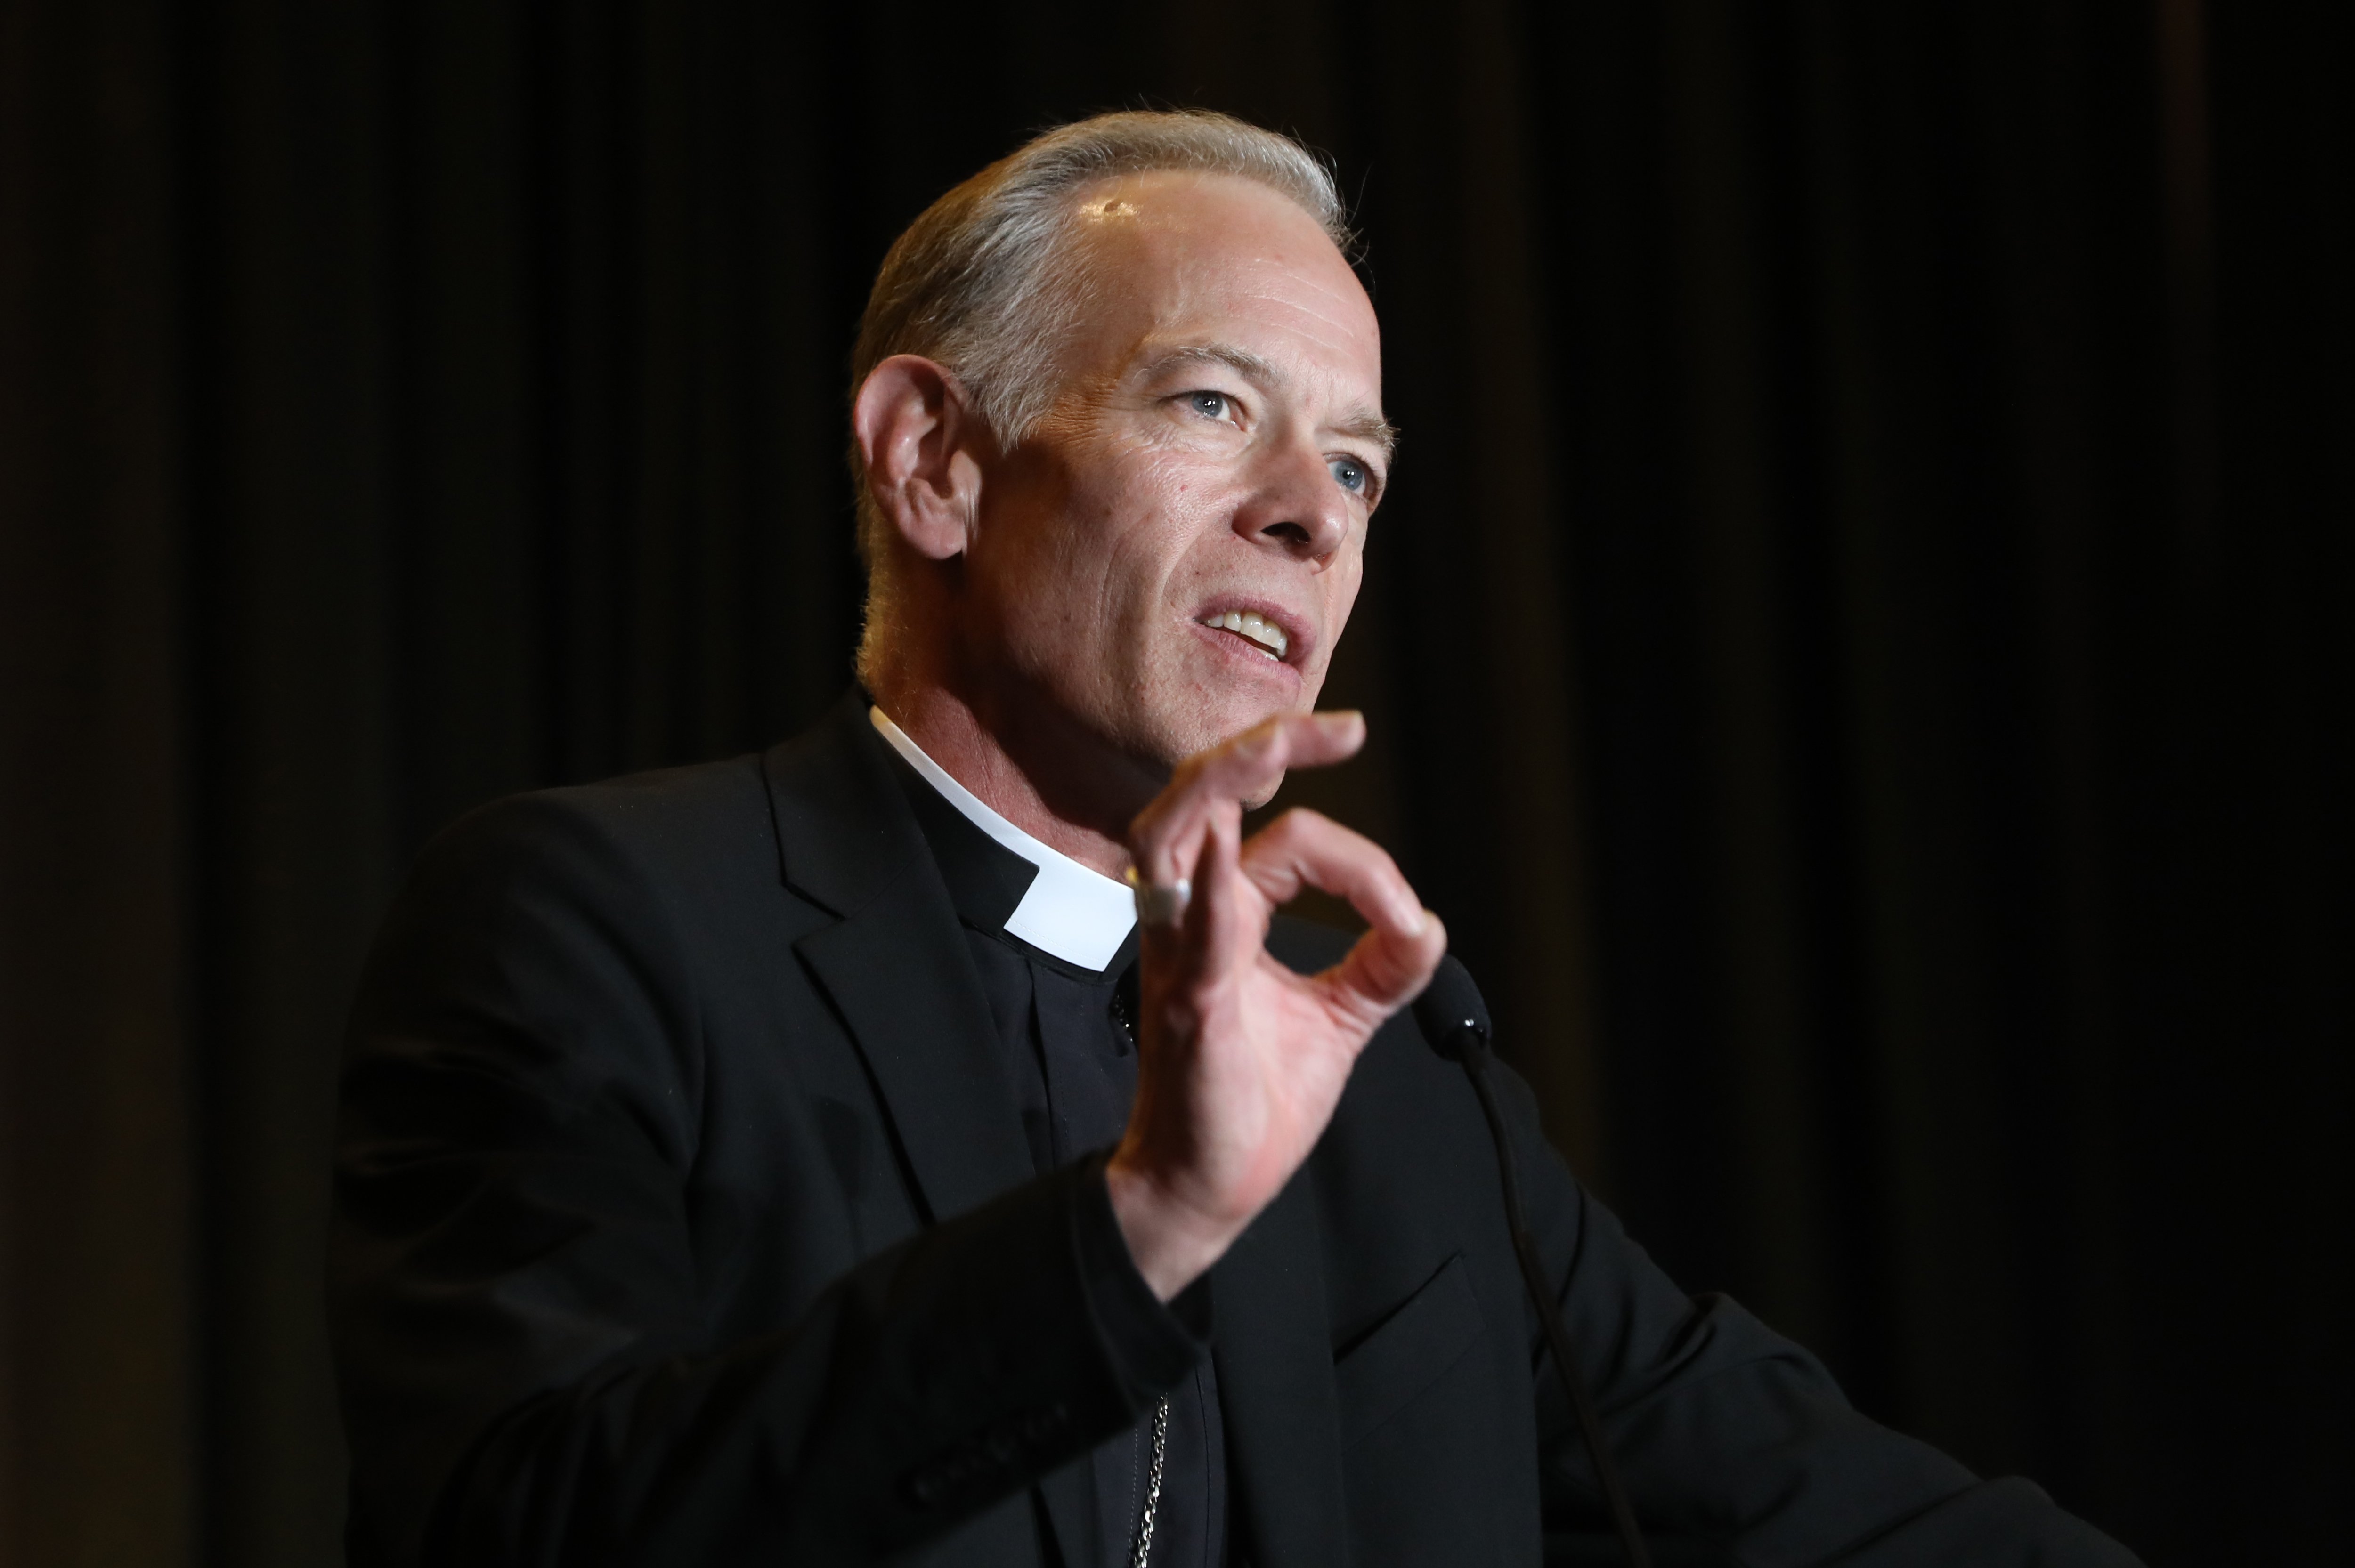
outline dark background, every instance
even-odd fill
[[[888,238],[943,187],[1056,117],[1146,101],[1228,107],[1329,150],[1362,216],[1403,454],[1332,697],[1369,710],[1371,755],[1297,789],[1393,844],[1484,980],[1566,1152],[1685,1283],[1726,1288],[1823,1352],[1859,1404],[1991,1470],[2024,1469],[2158,1564],[2345,1562],[2350,1443],[2342,1260],[2350,1183],[2350,698],[2355,698],[2355,6],[2115,0],[1413,5],[1216,0],[1181,6],[358,4],[279,0],[5,0],[0,15],[0,1561],[28,1565],[333,1563],[341,1464],[317,1303],[324,1151],[340,1012],[371,926],[420,840],[466,806],[514,789],[754,748],[801,726],[846,684],[858,594],[841,461],[844,363],[863,289]]]

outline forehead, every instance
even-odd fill
[[[1091,287],[1072,325],[1088,358],[1132,359],[1191,340],[1249,340],[1255,353],[1379,386],[1380,332],[1370,302],[1346,260],[1311,216],[1277,191],[1239,176],[1164,172],[1106,180],[1083,191],[1074,207],[1072,237]]]

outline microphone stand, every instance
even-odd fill
[[[1462,1061],[1487,1120],[1497,1159],[1508,1230],[1527,1292],[1536,1310],[1550,1354],[1575,1415],[1630,1568],[1651,1568],[1650,1557],[1622,1480],[1611,1457],[1591,1394],[1576,1367],[1560,1305],[1547,1281],[1535,1241],[1528,1227],[1516,1164],[1490,1074],[1492,1061],[1486,1009],[1467,974],[1451,956],[1415,1011],[1433,1045]]]

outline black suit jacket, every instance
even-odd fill
[[[1467,1086],[1401,1015],[1375,1037],[1311,1160],[1209,1275],[1206,1320],[1162,1311],[1118,1254],[1097,1165],[1036,1178],[962,933],[917,826],[855,695],[815,731],[756,758],[521,797],[476,812],[435,841],[389,916],[355,1006],[338,1139],[329,1303],[355,1468],[349,1540],[357,1568],[420,1564],[1092,1563],[1088,1448],[1133,1423],[1209,1338],[1224,1406],[1236,1554],[1263,1567],[1537,1563],[1545,1513],[1592,1490],[1520,1292],[1487,1131]],[[1568,1176],[1516,1082],[1510,1109],[1540,1240],[1638,1509],[1657,1526],[1722,1540],[1751,1563],[2131,1563],[2132,1558],[2019,1480],[1990,1482],[1854,1413],[1816,1361],[1724,1299],[1679,1291]],[[1346,938],[1280,919],[1269,946],[1301,969],[1331,962]]]

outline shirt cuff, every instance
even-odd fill
[[[1089,1313],[1135,1403],[1140,1406],[1161,1396],[1190,1372],[1209,1343],[1213,1323],[1208,1273],[1166,1304],[1159,1299],[1135,1264],[1111,1202],[1103,1157],[1098,1156],[1078,1185],[1073,1213],[1075,1247]]]

